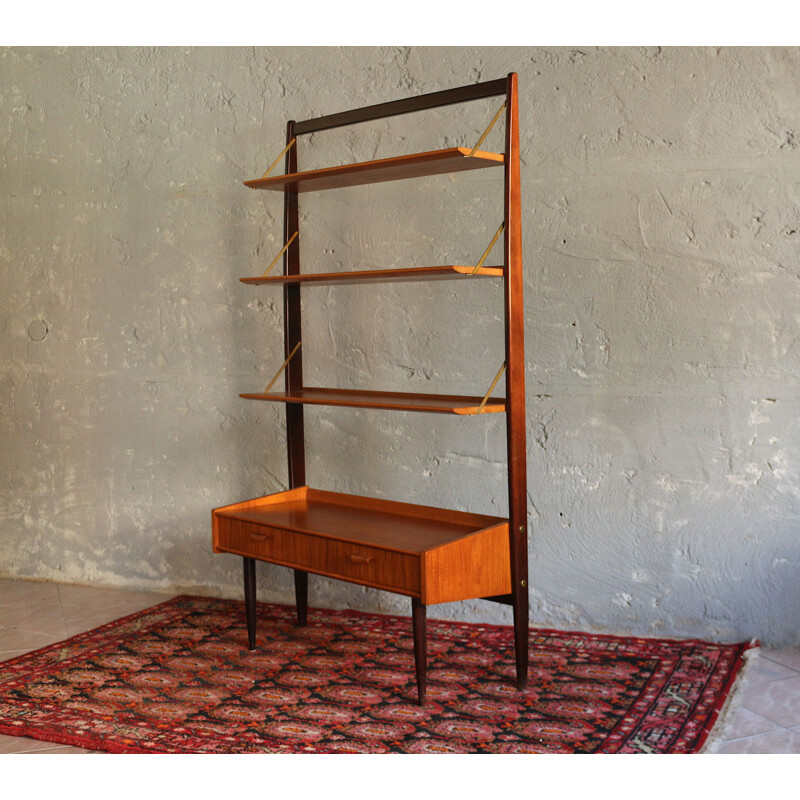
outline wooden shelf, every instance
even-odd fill
[[[348,271],[333,273],[308,273],[296,275],[276,275],[272,276],[240,278],[241,283],[253,285],[286,284],[308,284],[321,283],[332,285],[351,283],[385,283],[455,279],[468,277],[502,278],[504,274],[504,267],[481,267],[476,273],[473,266],[452,265],[446,266]]]
[[[469,148],[450,148],[440,150],[314,170],[245,181],[244,185],[254,189],[300,192],[314,191],[375,183],[500,166],[504,165],[504,155],[479,150],[471,157]]]
[[[487,277],[502,278],[505,270],[501,267],[481,267],[476,273],[473,266],[453,266],[422,267],[391,269],[350,271],[334,273],[310,273],[295,275],[279,275],[260,277],[239,278],[242,283],[253,285],[288,284],[323,284],[332,285],[354,283],[378,283],[424,281],[471,277]]]
[[[319,490],[305,486],[216,509],[212,513],[214,551],[233,553],[417,597],[428,603],[504,594],[510,591],[508,520],[503,518]]]
[[[476,414],[483,397],[408,393],[403,393],[306,387],[291,394],[284,392],[256,393],[245,393],[238,395],[243,398],[276,402],[356,407],[436,413],[447,413],[459,415],[471,415]],[[496,413],[505,411],[505,398],[490,397],[481,413]]]

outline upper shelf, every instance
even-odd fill
[[[503,277],[505,270],[501,267],[482,267],[476,271],[474,266],[449,266],[419,267],[394,269],[364,270],[329,273],[307,273],[303,274],[240,278],[241,282],[252,285],[324,283],[330,285],[349,283],[376,283],[431,280],[465,277]]]
[[[245,181],[245,185],[251,188],[282,191],[286,189],[297,192],[314,191],[375,183],[500,166],[504,164],[504,155],[479,150],[471,157],[469,148],[450,148],[440,150],[383,159]]]

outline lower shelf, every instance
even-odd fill
[[[318,490],[306,486],[215,509],[212,513],[213,548],[216,553],[231,553],[417,598],[425,605],[507,594],[511,591],[508,520],[502,518]]]
[[[418,267],[389,269],[345,271],[334,273],[311,273],[239,278],[242,283],[253,285],[288,284],[319,284],[332,285],[354,283],[383,283],[475,277],[482,278],[488,277],[503,278],[505,271],[503,267],[479,267],[454,265],[450,266]]]
[[[481,410],[480,405],[483,398],[475,396],[463,396],[389,392],[312,387],[305,387],[290,394],[286,392],[254,393],[244,393],[239,396],[243,398],[275,402],[401,410],[434,413],[444,413],[470,416],[479,413],[501,413],[505,411],[505,398],[490,397]]]

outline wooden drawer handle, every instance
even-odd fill
[[[259,541],[261,542],[269,540],[273,538],[273,535],[270,533],[262,533],[255,531],[250,531],[250,538],[255,541]]]
[[[373,559],[373,556],[367,556],[356,554],[351,553],[349,557],[353,563],[366,564],[370,563]]]

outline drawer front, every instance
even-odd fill
[[[293,561],[294,550],[290,532],[221,517],[218,520],[218,532],[217,549],[226,552],[230,552],[263,560]]]
[[[305,562],[310,570],[377,588],[386,588],[408,594],[420,595],[420,559],[413,555],[319,537],[303,537],[317,540],[309,543],[309,558]]]
[[[421,591],[420,560],[418,556],[338,540],[327,537],[278,529],[218,516],[216,549],[314,572],[352,582],[418,596]]]

